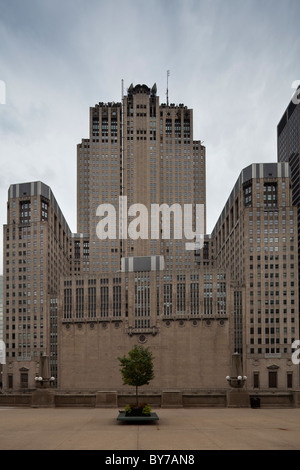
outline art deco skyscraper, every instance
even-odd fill
[[[206,199],[205,166],[205,148],[200,141],[193,141],[193,111],[182,104],[160,104],[155,84],[151,89],[145,85],[130,85],[121,103],[100,103],[90,109],[90,136],[78,145],[77,164],[78,170],[77,185],[78,203],[77,208],[78,232],[90,233],[90,272],[107,272],[120,270],[122,257],[159,255],[164,255],[166,269],[179,269],[194,266],[194,252],[185,249],[186,240],[183,225],[181,229],[182,237],[175,231],[175,222],[179,220],[184,224],[184,205],[192,205],[194,211],[191,228],[196,229],[196,204],[205,206]],[[118,225],[115,239],[100,240],[96,232],[99,219],[96,215],[98,205],[111,204],[116,208],[116,221]],[[155,204],[160,205],[165,204],[170,208],[170,234],[164,234],[161,225],[155,237],[151,236],[151,207]],[[136,204],[146,207],[148,217],[146,222],[142,217]],[[136,240],[131,236],[127,229],[136,220]],[[171,209],[174,204],[182,210],[181,219],[176,219],[176,214]],[[205,219],[202,230],[205,232]],[[120,207],[120,196],[123,203]],[[137,217],[141,222],[138,226]],[[146,226],[147,232],[143,231]]]

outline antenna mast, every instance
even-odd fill
[[[124,81],[122,78],[121,83],[121,138],[121,157],[120,168],[121,180],[120,195],[123,196],[124,192]],[[124,247],[122,239],[123,239],[124,223],[123,203],[120,206],[120,224],[119,228],[120,240],[120,249],[121,251],[123,257],[124,255]]]
[[[170,70],[167,70],[167,89],[166,93],[167,101],[167,106],[169,105],[168,90],[168,78],[170,74]]]

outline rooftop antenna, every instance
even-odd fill
[[[167,70],[167,89],[166,93],[167,101],[167,106],[169,105],[168,90],[168,78],[170,74],[170,70]]]

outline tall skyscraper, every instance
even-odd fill
[[[289,162],[291,169],[291,177],[293,201],[294,204],[300,207],[300,181],[299,177],[300,171],[300,86],[299,86],[284,113],[277,127],[277,158],[279,162]]]
[[[299,86],[279,122],[277,128],[277,157],[279,162],[288,162],[290,167],[291,173],[292,199],[293,205],[297,206],[298,220],[298,278],[300,275],[300,86]]]
[[[205,147],[193,138],[193,111],[182,104],[178,105],[159,104],[156,85],[151,88],[145,85],[130,85],[121,103],[100,103],[90,109],[90,136],[78,145],[77,160],[77,208],[78,232],[88,232],[90,237],[90,273],[120,271],[122,257],[163,255],[167,269],[181,269],[195,265],[194,251],[185,250],[184,226],[179,227],[184,237],[176,237],[174,220],[176,208],[182,210],[185,204],[193,206],[191,228],[195,231],[196,217],[195,209],[197,204],[204,206],[203,234],[205,230],[205,214],[206,192],[205,169]],[[100,219],[96,214],[98,205],[111,204],[116,210],[116,237],[99,240],[97,225]],[[151,236],[151,208],[156,204],[160,206],[165,203],[170,209],[170,233],[163,237],[161,222],[155,237]],[[130,223],[136,223],[135,240],[130,234]],[[140,206],[146,207],[147,215],[139,212]],[[180,219],[184,221],[183,211]]]
[[[284,162],[288,162],[292,155],[300,154],[300,86],[299,86],[290,102],[278,124],[277,129],[277,143],[278,161]]]
[[[293,198],[293,204],[297,205],[300,210],[300,181],[299,177],[300,173],[300,86],[299,86],[284,113],[277,127],[277,157],[279,162],[287,162],[290,164],[291,172],[292,194]]]

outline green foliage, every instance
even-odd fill
[[[121,366],[121,371],[123,378],[123,383],[127,385],[134,386],[138,387],[147,384],[154,378],[153,365],[153,357],[151,352],[146,348],[139,346],[135,345],[133,349],[128,353],[128,357],[124,355],[122,358],[118,358],[120,362]]]
[[[132,407],[130,405],[126,405],[125,409],[125,413],[130,414],[132,411]]]
[[[123,379],[123,383],[126,385],[135,386],[136,388],[136,402],[138,405],[138,387],[147,384],[154,378],[153,365],[153,357],[151,352],[146,348],[139,346],[135,345],[133,349],[128,353],[128,357],[125,355],[119,359],[121,366],[121,371]]]
[[[131,405],[127,404],[124,410],[127,416],[140,416],[144,415],[145,416],[149,416],[151,413],[151,409],[150,405],[146,404],[135,405]]]
[[[146,415],[150,415],[151,413],[151,409],[150,405],[145,405],[144,407],[143,405],[142,414]]]

